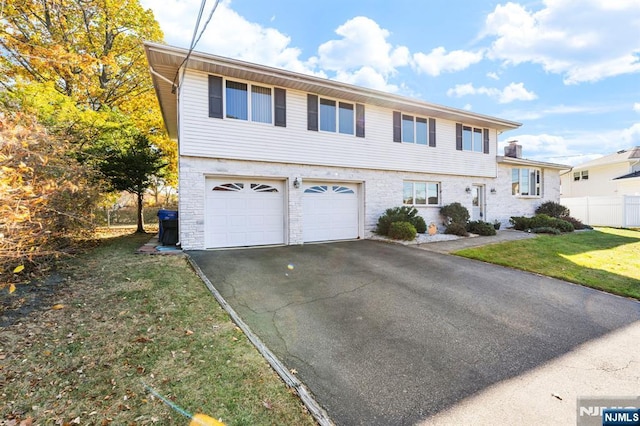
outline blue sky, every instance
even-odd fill
[[[312,1],[288,0],[222,0],[195,50],[315,75],[520,122],[521,127],[500,136],[500,151],[507,140],[517,139],[523,146],[523,156],[530,159],[573,165],[640,144],[640,0],[558,0],[507,2],[483,0],[393,0],[334,0]],[[201,0],[141,0],[143,7],[152,9],[169,45],[189,47]],[[202,26],[215,1],[209,0],[206,4]]]

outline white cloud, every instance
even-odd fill
[[[544,0],[542,9],[532,12],[519,4],[510,2],[496,7],[486,18],[483,36],[495,38],[487,56],[502,61],[506,64],[517,64],[527,62],[540,64],[548,72],[562,74],[566,84],[597,81],[605,78],[623,74],[640,72],[640,38],[638,34],[638,22],[640,18],[640,2],[632,0]]]
[[[503,104],[510,103],[514,101],[528,101],[536,99],[537,95],[533,92],[529,91],[525,88],[523,83],[512,83],[502,89],[494,88],[488,88],[483,86],[475,88],[471,82],[466,84],[456,85],[454,88],[447,91],[447,95],[451,97],[460,97],[472,95],[485,95],[498,100],[498,102]]]
[[[397,67],[409,65],[410,53],[408,48],[404,46],[394,46],[386,40],[390,35],[388,30],[382,28],[374,21],[367,17],[359,16],[347,21],[336,29],[336,34],[342,38],[328,41],[320,45],[318,49],[318,66],[323,69],[336,72],[336,79],[342,81],[393,92],[398,90],[397,86],[388,83],[390,77],[397,73]]]
[[[324,76],[324,73],[316,71],[314,65],[314,58],[304,61],[300,59],[301,50],[290,46],[291,38],[274,28],[269,28],[250,22],[236,12],[231,7],[231,0],[222,0],[216,10],[195,50],[276,67],[286,68],[293,71]],[[155,17],[163,28],[168,44],[189,48],[200,3],[198,0],[167,0],[163,2],[162,7],[158,7],[154,0],[141,0],[143,7],[153,8]],[[207,8],[204,13],[200,28],[201,30],[211,9]]]
[[[414,66],[418,72],[423,72],[434,77],[439,75],[444,72],[454,72],[463,70],[476,63],[482,60],[484,55],[482,51],[475,52],[459,50],[452,51],[448,53],[444,47],[436,47],[428,54],[418,52],[413,55]]]
[[[640,113],[640,102],[638,103],[634,103],[633,108],[633,109],[635,112]]]
[[[552,162],[570,165],[577,165],[604,155],[611,154],[619,150],[640,145],[640,123],[635,123],[630,128],[612,130],[599,132],[595,131],[583,131],[567,133],[562,135],[532,134],[508,135],[508,138],[500,142],[498,151],[503,152],[503,148],[508,140],[517,140],[523,147],[523,157],[528,159]]]
[[[500,79],[499,75],[495,72],[490,72],[486,74],[487,77],[492,79],[495,80],[500,80]]]

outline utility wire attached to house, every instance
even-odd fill
[[[189,49],[187,54],[177,70],[173,80],[172,93],[175,93],[176,89],[182,84],[182,80],[184,76],[184,72],[179,82],[176,86],[176,81],[178,78],[183,65],[187,62],[192,52],[201,38],[208,25],[211,20],[213,15],[219,4],[219,0],[216,0],[202,29],[198,35],[198,32],[203,12],[206,5],[206,0],[202,0],[201,4]]]

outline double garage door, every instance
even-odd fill
[[[226,179],[210,178],[206,182],[205,209],[205,247],[212,248],[270,245],[284,244],[287,225],[285,181],[230,178]],[[357,185],[344,183],[305,182],[303,187],[293,191],[302,191],[302,225],[304,242],[325,241],[357,238],[359,234],[359,222]]]

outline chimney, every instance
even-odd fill
[[[508,145],[506,145],[504,149],[504,153],[505,157],[518,158],[522,158],[522,146],[518,144],[517,145],[517,140],[512,140],[514,141],[509,141]]]

